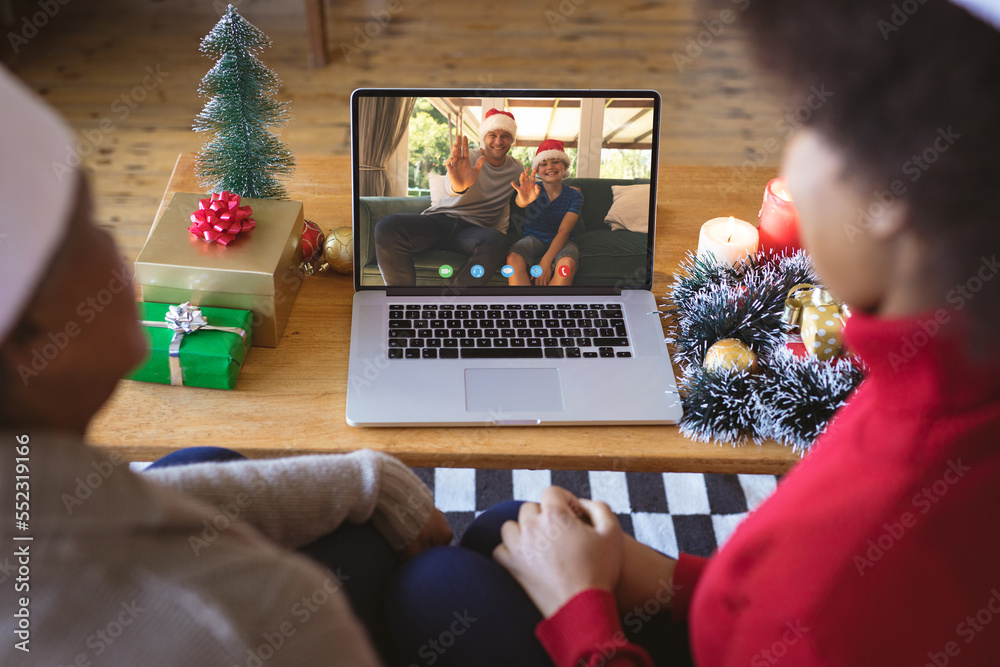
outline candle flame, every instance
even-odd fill
[[[736,231],[735,218],[730,215],[727,230],[727,243],[731,243]]]

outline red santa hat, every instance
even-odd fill
[[[549,159],[561,159],[568,168],[571,162],[564,149],[564,143],[559,140],[550,139],[542,142],[539,146],[532,163],[532,169],[537,169],[538,165],[544,160]]]
[[[511,135],[512,141],[516,140],[517,130],[517,126],[513,114],[509,112],[500,110],[495,108],[492,108],[486,112],[485,116],[480,124],[479,130],[480,146],[484,145],[486,134],[494,130],[502,130],[507,132]]]
[[[74,135],[54,110],[8,70],[0,66],[0,154],[4,157],[0,164],[0,296],[0,343],[4,340],[19,319],[31,296],[41,280],[68,227],[78,185],[77,164],[66,166],[73,156]]]

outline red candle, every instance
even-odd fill
[[[791,253],[801,248],[799,233],[799,217],[791,197],[786,188],[784,179],[779,177],[771,180],[766,186],[759,216],[759,244],[761,252]]]

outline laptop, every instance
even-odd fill
[[[681,419],[682,409],[652,284],[661,97],[653,90],[489,90],[481,89],[358,89],[351,97],[354,258],[354,288],[346,418],[354,426],[673,424]],[[576,251],[557,258],[546,275],[538,255],[509,249],[522,238],[535,237],[518,246],[544,248],[565,224]],[[477,176],[462,193],[448,177],[446,163],[455,145],[472,166],[484,158]],[[519,193],[504,178],[517,182],[530,198],[532,176],[518,177],[537,157],[546,168],[535,173],[538,195],[527,207],[517,206]],[[559,164],[569,161],[558,188]]]

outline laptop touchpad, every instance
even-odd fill
[[[466,402],[468,411],[494,413],[494,419],[502,419],[504,413],[525,412],[551,412],[564,410],[563,397],[558,369],[465,369]]]

